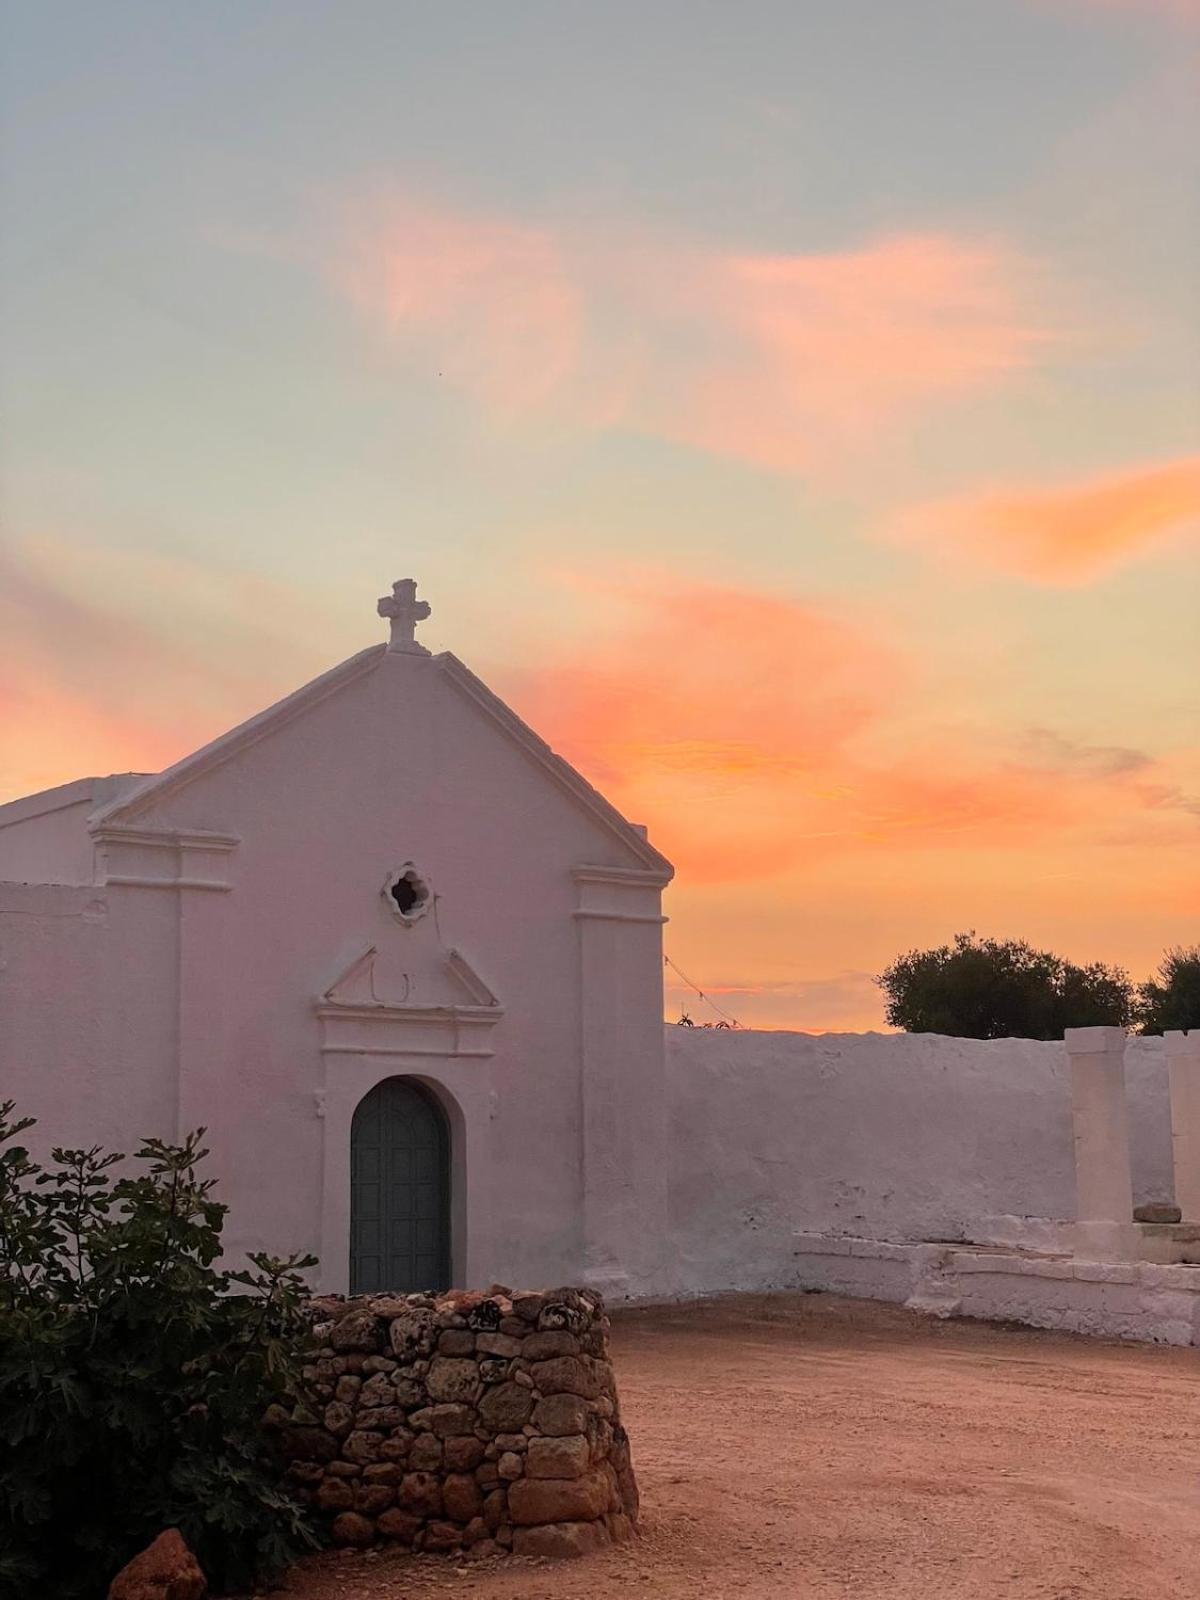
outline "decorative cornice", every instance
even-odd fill
[[[654,869],[611,866],[604,864],[582,864],[571,869],[571,876],[576,883],[624,886],[635,888],[664,888],[671,880],[672,873]]]
[[[616,922],[652,924],[663,925],[669,920],[665,915],[622,911],[614,909],[604,909],[585,908],[572,911],[572,917],[578,920],[600,920]]]
[[[314,1009],[322,1027],[322,1054],[463,1057],[489,1057],[494,1053],[489,1043],[491,1028],[503,1017],[503,1008],[496,1005],[437,1006],[319,1002]]]
[[[504,1015],[503,1007],[495,1006],[455,1006],[392,1004],[384,1002],[341,1002],[334,1001],[317,1004],[317,1016],[365,1020],[438,1022],[456,1019],[492,1023]]]
[[[165,878],[131,874],[106,874],[100,878],[100,887],[133,887],[177,890],[192,889],[222,892],[231,892],[234,887],[232,883],[225,881],[181,877]]]
[[[226,852],[236,849],[241,842],[239,835],[201,830],[157,830],[112,824],[96,826],[91,833],[96,844],[126,844],[156,848]]]
[[[104,886],[182,890],[189,889],[230,892],[234,885],[221,875],[226,859],[240,846],[239,835],[196,829],[155,829],[109,823],[93,828],[92,835],[95,847],[97,883]]]

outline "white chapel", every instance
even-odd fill
[[[131,1153],[146,1135],[175,1139],[202,1125],[228,1216],[228,1252],[312,1250],[324,1291],[587,1280],[610,1292],[635,1294],[657,1280],[666,1230],[661,893],[673,869],[648,841],[451,653],[431,654],[414,636],[430,609],[407,578],[377,605],[392,633],[161,773],[86,778],[0,806],[0,1096],[39,1121],[29,1137],[37,1149],[98,1144]]]

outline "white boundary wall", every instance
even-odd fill
[[[1061,1221],[1076,1216],[1069,1069],[1064,1044],[1016,1040],[978,1041],[930,1035],[824,1034],[690,1029],[667,1025],[671,1229],[680,1294],[790,1286],[804,1281],[801,1258],[811,1253],[798,1235],[904,1243],[963,1241],[1062,1250]],[[1130,1039],[1126,1055],[1135,1202],[1171,1198],[1171,1144],[1166,1057],[1161,1039]]]

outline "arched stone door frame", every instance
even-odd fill
[[[451,1283],[462,1287],[492,1281],[495,1255],[492,1245],[496,1208],[493,1186],[490,1127],[497,1111],[492,1036],[504,1013],[494,994],[457,950],[444,951],[446,1003],[421,1004],[377,998],[373,980],[362,986],[377,953],[371,944],[357,954],[318,996],[314,1015],[320,1031],[321,1074],[316,1096],[318,1115],[323,1121],[318,1282],[323,1293],[349,1292],[351,1133],[354,1111],[365,1096],[384,1079],[399,1077],[415,1080],[438,1101],[450,1129]]]
[[[335,1051],[325,1053],[325,1085],[318,1108],[323,1120],[319,1286],[323,1293],[349,1293],[351,1206],[351,1138],[354,1112],[367,1093],[393,1076],[413,1080],[436,1099],[447,1122],[450,1152],[450,1280],[455,1286],[490,1281],[492,1202],[491,1165],[488,1132],[495,1110],[491,1064],[476,1059],[436,1061],[413,1056],[344,1054]]]

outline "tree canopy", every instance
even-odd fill
[[[1061,1039],[1066,1027],[1097,1025],[1131,1026],[1138,1018],[1138,995],[1124,969],[1096,962],[1082,967],[1022,941],[978,938],[973,931],[957,934],[951,944],[924,951],[912,950],[893,961],[875,980],[887,995],[887,1023],[906,1031],[985,1039],[1020,1037],[1043,1040]]]
[[[1166,952],[1158,970],[1158,976],[1142,985],[1139,991],[1139,1008],[1143,1033],[1159,1034],[1168,1030],[1188,1030],[1200,1028],[1200,945],[1189,947],[1175,947]]]

